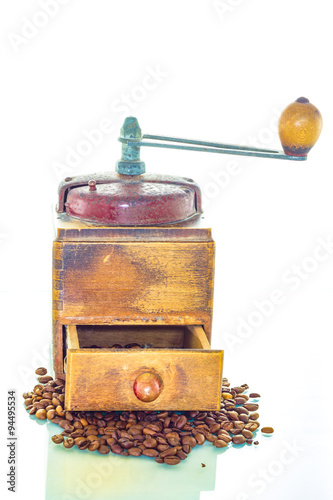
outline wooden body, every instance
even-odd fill
[[[222,362],[222,351],[211,351],[209,343],[211,336],[214,264],[214,245],[210,229],[202,228],[197,221],[181,225],[142,228],[130,227],[117,228],[92,226],[64,217],[58,221],[57,238],[54,243],[53,264],[53,337],[54,369],[57,377],[66,378],[66,408],[91,410],[102,409],[219,409]],[[135,398],[132,387],[134,374],[150,367],[161,375],[164,385],[162,393],[153,403],[144,403]],[[127,344],[136,341],[139,336],[143,343],[152,344],[154,349],[135,350],[123,349],[116,352],[110,349],[113,343]],[[71,325],[76,326],[76,344],[68,340]],[[201,327],[199,341],[194,326]],[[89,345],[98,345],[104,349],[88,349]],[[63,367],[67,356],[67,376]],[[112,389],[107,387],[113,376]],[[173,380],[171,386],[164,378]],[[207,392],[207,380],[211,386]]]

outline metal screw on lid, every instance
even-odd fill
[[[89,189],[89,191],[96,191],[97,187],[96,189],[96,181],[92,180],[91,179],[88,183]]]

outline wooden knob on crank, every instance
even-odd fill
[[[155,373],[147,371],[140,374],[136,379],[134,383],[133,388],[135,395],[140,401],[145,402],[151,402],[157,399],[161,393],[162,387],[162,381],[160,377]]]
[[[285,154],[295,156],[306,156],[318,139],[322,129],[322,117],[318,109],[304,97],[300,97],[286,108],[282,113],[279,122],[279,134],[281,143],[284,150]]]

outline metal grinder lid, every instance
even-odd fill
[[[201,213],[201,194],[199,186],[191,179],[162,175],[144,174],[132,176],[119,174],[115,172],[104,174],[97,174],[67,178],[59,185],[59,199],[57,211],[82,220],[102,225],[115,226],[147,226],[177,223],[191,218]]]

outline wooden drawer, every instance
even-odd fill
[[[220,406],[223,351],[212,350],[202,326],[136,326],[100,325],[67,325],[67,354],[65,406],[67,410],[103,410],[107,411],[116,410],[219,410]],[[111,348],[115,344],[126,345],[131,343],[145,344],[145,348]]]

